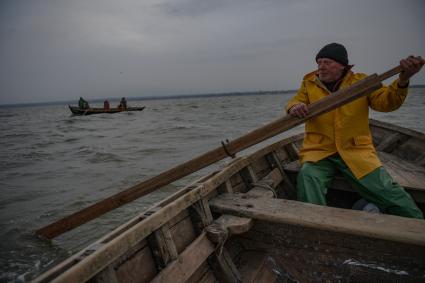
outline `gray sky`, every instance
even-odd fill
[[[298,88],[302,75],[316,68],[314,58],[316,53],[325,43],[340,42],[348,48],[350,63],[355,64],[355,71],[370,73],[381,73],[397,65],[400,59],[411,54],[425,56],[425,14],[425,0],[348,0],[162,0],[152,1],[130,0],[0,0],[0,104],[76,100],[81,96],[89,100],[94,98],[151,96],[244,91],[290,89]],[[411,81],[416,84],[425,84],[425,69]]]

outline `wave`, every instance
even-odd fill
[[[94,156],[87,160],[91,163],[95,163],[114,162],[123,162],[125,161],[123,158],[116,154],[112,153],[106,153],[96,152],[94,155]]]

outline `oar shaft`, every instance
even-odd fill
[[[402,68],[399,64],[399,66],[393,68],[379,75],[378,78],[381,81],[385,80],[397,74],[402,72]]]
[[[184,163],[170,169],[154,177],[144,181],[132,187],[117,194],[100,201],[84,209],[48,225],[36,231],[36,234],[41,235],[47,238],[53,238],[112,210],[156,190],[157,189],[210,165],[228,156],[228,151],[233,154],[303,123],[307,120],[325,113],[350,102],[358,98],[369,94],[381,86],[380,82],[400,72],[402,68],[399,66],[388,71],[379,76],[375,74],[370,76],[348,88],[343,89],[313,104],[309,105],[309,116],[302,118],[298,118],[287,115],[253,131],[226,144],[226,150],[221,146]]]

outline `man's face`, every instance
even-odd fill
[[[318,68],[318,73],[319,79],[323,82],[328,83],[336,81],[342,76],[344,70],[344,66],[341,64],[331,59],[327,58],[320,58],[317,60]]]

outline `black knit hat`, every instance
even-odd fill
[[[348,65],[348,56],[346,48],[342,45],[337,43],[331,43],[326,45],[320,50],[316,56],[316,63],[319,58],[329,58],[333,60],[338,62],[343,65],[346,66]]]

